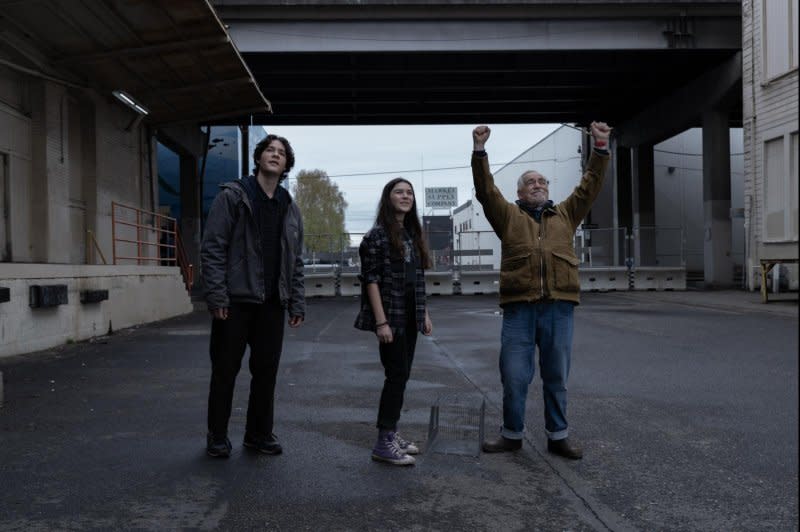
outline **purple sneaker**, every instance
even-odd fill
[[[416,455],[420,453],[418,446],[414,443],[406,440],[402,438],[399,432],[395,432],[394,438],[396,442],[400,448],[405,454],[412,455]]]
[[[372,452],[372,460],[379,461],[401,466],[412,465],[416,462],[414,457],[403,452],[395,438],[395,433],[391,431],[386,431],[380,430],[378,438]]]

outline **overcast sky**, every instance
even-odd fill
[[[409,180],[415,188],[420,215],[424,198],[423,187],[442,187],[458,187],[458,205],[471,199],[472,182],[469,164],[472,147],[471,133],[474,125],[444,125],[440,126],[288,126],[265,127],[270,132],[286,137],[291,143],[296,155],[296,164],[290,175],[288,186],[293,187],[293,177],[301,170],[323,169],[338,185],[348,203],[346,214],[346,230],[351,233],[363,233],[371,227],[382,188],[390,179],[400,176]],[[493,132],[486,148],[495,171],[552,132],[559,124],[495,125],[489,124]],[[448,214],[442,210],[434,214]]]

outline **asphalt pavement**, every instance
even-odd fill
[[[735,291],[585,293],[577,310],[569,399],[570,435],[584,447],[584,460],[570,461],[546,453],[539,374],[529,394],[526,439],[520,453],[488,455],[468,451],[478,444],[473,432],[438,436],[434,446],[427,440],[431,407],[458,398],[459,404],[486,405],[486,433],[496,432],[501,420],[501,396],[497,362],[501,316],[495,296],[431,296],[434,336],[420,339],[400,426],[406,438],[420,442],[423,451],[414,467],[394,467],[370,461],[382,375],[374,336],[352,328],[358,301],[352,298],[310,299],[305,326],[288,331],[278,379],[275,431],[285,448],[281,456],[256,455],[241,448],[249,382],[246,359],[238,380],[230,429],[235,452],[227,461],[204,455],[210,318],[203,311],[82,343],[0,360],[6,402],[0,410],[0,530],[521,530],[568,531],[687,530],[787,531],[798,530],[798,294],[789,294],[761,305],[758,293]],[[446,439],[467,441],[457,454],[444,454]]]

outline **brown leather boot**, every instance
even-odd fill
[[[580,447],[571,443],[568,438],[563,438],[565,439],[553,440],[548,439],[547,450],[551,453],[570,459],[577,460],[582,458],[582,451]]]
[[[487,453],[507,452],[520,450],[522,446],[522,439],[510,439],[500,435],[497,439],[484,441],[482,445],[482,450]]]

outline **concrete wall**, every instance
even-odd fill
[[[661,230],[656,242],[659,265],[673,265],[680,250],[676,248],[682,237],[684,243],[683,258],[688,271],[704,271],[704,237],[702,229],[704,224],[703,185],[702,128],[693,128],[654,146],[654,180],[656,207],[655,212],[656,224]],[[732,223],[731,255],[735,264],[739,266],[743,264],[744,247],[743,234],[743,218],[739,213],[743,212],[743,142],[741,129],[732,129],[730,142],[731,162],[731,207],[733,216]]]
[[[10,302],[0,303],[0,357],[24,353],[49,348],[71,341],[78,341],[106,334],[111,326],[115,330],[191,312],[192,306],[177,268],[150,266],[105,266],[26,264],[0,264],[0,287],[10,288]],[[29,289],[30,285],[47,285],[66,284],[68,288],[68,304],[47,308],[30,308]],[[81,304],[80,290],[109,290],[109,299],[98,303]]]
[[[27,82],[25,78],[0,65],[0,160],[0,164],[4,164],[4,176],[5,200],[0,209],[6,211],[6,225],[0,238],[3,250],[0,254],[4,260],[32,261],[33,247],[30,220],[31,216],[32,192],[31,176],[32,168],[32,121],[30,115],[30,99],[26,92]]]
[[[150,185],[149,143],[142,125],[126,130],[133,118],[131,112],[113,100],[73,89],[48,81],[28,78],[6,70],[0,72],[5,96],[12,105],[0,104],[0,151],[7,164],[9,226],[6,238],[10,241],[10,261],[73,264],[86,262],[87,230],[93,231],[106,258],[112,260],[111,202],[115,201],[152,211],[157,201]]]

